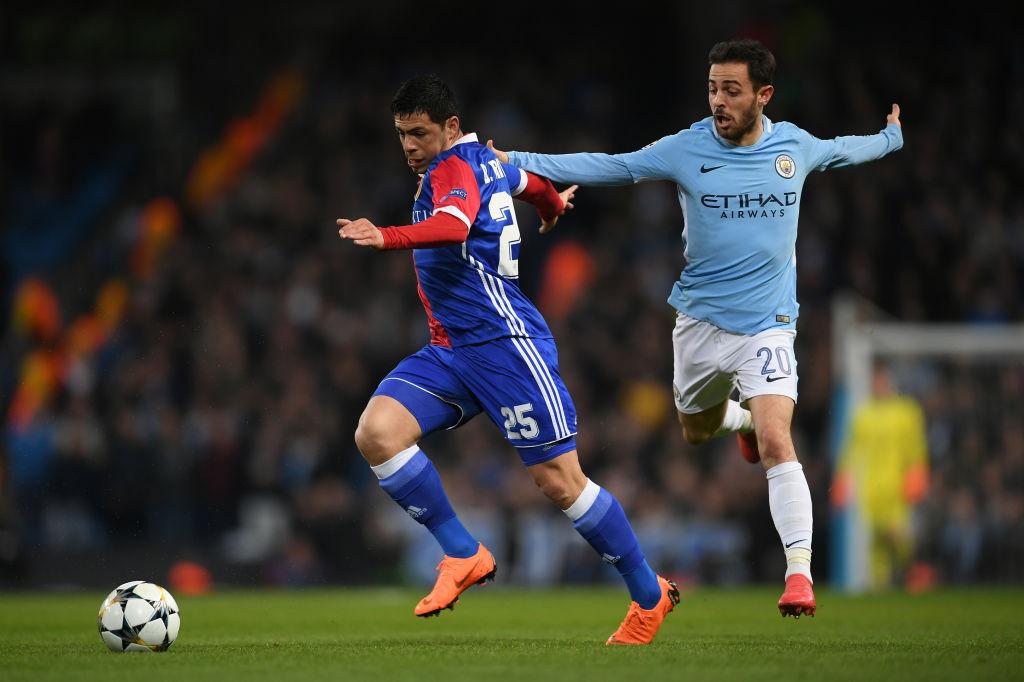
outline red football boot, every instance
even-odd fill
[[[741,454],[748,463],[756,464],[760,462],[760,458],[755,430],[747,432],[737,432],[737,438]]]
[[[814,616],[816,612],[816,604],[811,581],[805,576],[801,574],[792,574],[786,581],[785,590],[778,603],[779,611],[783,617],[790,615],[798,618],[802,615]]]

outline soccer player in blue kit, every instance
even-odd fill
[[[787,559],[786,586],[777,606],[783,616],[815,615],[816,607],[811,574],[812,507],[809,489],[789,433],[797,394],[797,365],[793,349],[797,319],[795,246],[802,185],[809,173],[872,161],[903,147],[898,105],[894,105],[880,134],[821,140],[788,122],[773,123],[762,112],[774,93],[775,59],[771,52],[756,40],[734,40],[716,44],[709,53],[708,99],[712,115],[673,135],[669,135],[636,152],[614,155],[588,153],[553,155],[501,151],[488,144],[500,160],[556,181],[595,186],[612,186],[655,180],[674,181],[685,222],[683,233],[685,266],[668,299],[678,312],[673,336],[675,400],[685,439],[695,445],[724,434],[737,433],[742,454],[751,463],[761,462],[768,478],[770,510]],[[740,401],[729,399],[735,386]]]
[[[632,601],[626,617],[607,644],[649,644],[680,597],[675,584],[655,574],[646,561],[623,510],[616,498],[583,475],[576,449],[575,407],[559,374],[555,344],[545,320],[517,285],[519,232],[511,197],[525,199],[539,208],[543,232],[551,228],[572,197],[575,186],[559,194],[547,180],[502,163],[471,134],[464,134],[453,94],[437,76],[419,76],[401,85],[391,104],[396,129],[411,170],[422,176],[412,210],[413,225],[378,227],[366,219],[338,219],[340,237],[377,250],[412,249],[420,296],[429,322],[430,344],[400,362],[381,382],[361,416],[354,440],[388,495],[435,536],[445,553],[434,588],[415,608],[416,616],[430,616],[452,608],[465,589],[493,578],[497,569],[492,554],[468,532],[452,509],[435,466],[417,445],[424,436],[436,431],[455,428],[484,411],[516,449],[537,485],[571,520],[576,528],[606,562],[614,565],[627,584]]]

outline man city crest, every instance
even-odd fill
[[[776,170],[780,176],[787,179],[792,178],[795,174],[795,164],[792,158],[785,154],[780,154],[775,161]]]

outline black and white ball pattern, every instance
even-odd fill
[[[171,594],[158,585],[143,581],[131,581],[118,586],[107,597],[101,605],[98,620],[100,636],[109,649],[116,652],[133,651],[163,651],[170,647],[177,637],[180,625],[180,617],[177,604]]]

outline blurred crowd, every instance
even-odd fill
[[[7,116],[5,168],[5,267],[10,293],[23,275],[36,272],[56,291],[66,319],[88,306],[106,276],[128,267],[140,212],[158,194],[182,202],[182,227],[149,276],[132,280],[122,321],[99,350],[75,363],[58,393],[22,426],[7,425],[0,510],[0,561],[25,585],[39,556],[109,552],[149,544],[215,567],[215,580],[238,574],[281,585],[429,579],[441,553],[430,537],[383,494],[352,442],[357,418],[381,377],[429,338],[409,254],[364,251],[338,240],[334,219],[367,217],[381,225],[408,223],[416,180],[405,166],[387,109],[400,81],[428,68],[449,80],[461,100],[464,128],[509,150],[628,152],[705,116],[706,37],[698,46],[641,50],[643,73],[624,72],[614,52],[595,54],[569,42],[553,53],[521,53],[499,66],[458,45],[419,59],[364,39],[357,69],[350,50],[326,42],[248,69],[247,83],[267,79],[284,63],[301,74],[303,89],[295,107],[229,186],[199,206],[183,201],[187,170],[218,131],[200,104],[180,103],[173,119],[123,126],[117,97],[74,103],[42,101],[31,113]],[[853,289],[903,321],[1020,322],[1024,306],[1024,197],[1012,189],[1024,183],[1024,130],[979,117],[979,102],[1002,82],[1001,112],[1024,109],[1022,48],[986,47],[950,30],[928,61],[903,59],[907,44],[854,44],[837,54],[821,48],[842,31],[827,15],[802,32],[769,22],[746,27],[774,48],[781,65],[768,117],[793,122],[822,138],[880,131],[892,100],[902,104],[906,147],[880,163],[812,176],[805,185],[798,246],[800,398],[793,433],[816,502],[815,566],[823,578],[829,554],[831,362],[829,300],[839,290]],[[732,438],[692,449],[682,441],[672,402],[669,289],[682,267],[681,214],[671,185],[651,184],[612,190],[580,189],[575,210],[549,235],[539,236],[532,208],[516,205],[523,234],[521,285],[545,312],[559,346],[561,370],[579,411],[579,451],[587,474],[623,501],[653,567],[696,583],[780,580],[785,562],[770,518],[763,470],[743,462]],[[923,394],[934,480],[922,508],[920,554],[947,580],[1020,579],[1024,550],[1024,433],[1019,422],[1024,376],[1017,370],[934,382]],[[602,581],[609,572],[531,482],[495,426],[482,417],[456,431],[424,441],[466,526],[494,550],[506,576],[528,584]],[[84,224],[78,236],[25,253],[21,239],[41,208],[67,210]],[[9,323],[3,336],[2,396],[13,396],[24,356],[38,339]],[[109,190],[86,209],[71,199],[105,169]],[[257,84],[213,108],[238,117],[256,99]],[[84,145],[81,130],[104,132],[104,145]],[[985,401],[991,380],[1011,401]],[[981,413],[961,432],[964,411]],[[181,75],[202,78],[194,62]],[[39,266],[32,254],[56,251]]]

